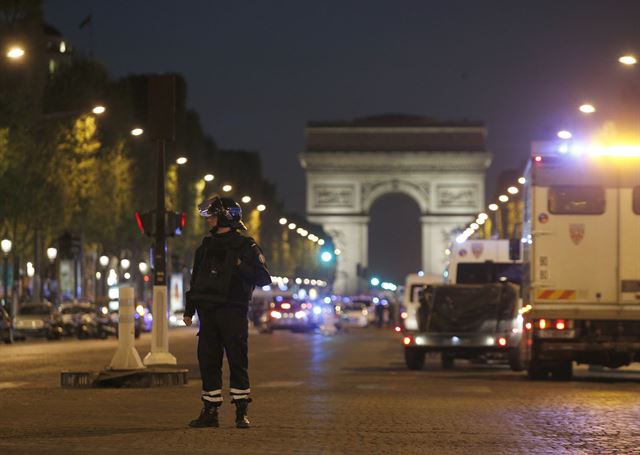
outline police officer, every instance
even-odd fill
[[[191,325],[193,315],[197,311],[200,322],[198,346],[198,358],[202,382],[202,395],[203,407],[199,416],[188,424],[193,427],[219,427],[218,408],[222,403],[222,369],[223,353],[226,353],[230,369],[230,392],[232,403],[236,404],[236,428],[250,428],[247,413],[248,404],[251,400],[248,372],[248,328],[247,309],[255,286],[271,284],[271,279],[262,250],[252,238],[243,234],[246,228],[242,221],[242,211],[240,205],[230,198],[216,196],[199,205],[201,216],[205,217],[211,230],[195,253],[190,290],[186,294],[185,325]]]

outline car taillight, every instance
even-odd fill
[[[401,327],[397,326],[395,326],[394,331],[399,333],[400,331],[401,333]]]
[[[504,337],[499,337],[498,340],[498,345],[503,347],[507,345],[507,339]]]
[[[281,304],[281,309],[286,310],[292,309],[291,308],[291,304],[287,302],[285,302]]]
[[[553,320],[540,319],[537,324],[540,330],[553,330],[562,331],[573,328],[573,321],[568,321],[563,319]],[[528,328],[526,324],[525,327]]]
[[[547,323],[548,322],[544,319],[540,319],[542,320],[539,320],[539,324],[538,324],[540,329],[542,330],[546,329]]]
[[[527,330],[531,330],[533,326],[531,322],[527,322],[525,325],[525,329]]]
[[[411,337],[407,336],[403,338],[403,343],[404,345],[408,345],[412,344],[413,340]]]
[[[558,330],[564,330],[566,327],[566,325],[564,321],[562,320],[557,320],[555,324],[555,328]]]

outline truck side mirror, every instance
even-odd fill
[[[515,261],[520,260],[521,256],[521,243],[520,239],[509,239],[509,259],[513,261]]]

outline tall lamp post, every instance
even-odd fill
[[[102,287],[101,292],[103,297],[107,295],[107,267],[109,264],[109,257],[105,255],[101,255],[99,259],[99,263],[102,268],[102,272],[101,276],[102,280]]]
[[[50,281],[55,281],[55,299],[54,304],[59,305],[58,297],[60,288],[60,284],[57,281],[56,276],[55,259],[56,261],[58,250],[54,247],[49,247],[46,252],[48,258],[50,262]],[[51,286],[49,286],[50,294],[51,292]]]
[[[12,244],[11,240],[4,238],[0,243],[0,247],[3,253],[3,306],[8,307],[8,256],[12,248]]]

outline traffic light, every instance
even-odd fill
[[[136,211],[135,215],[137,224],[141,232],[146,235],[151,237],[155,235],[156,220],[155,211],[151,211],[142,213]]]
[[[181,234],[186,224],[186,213],[178,212],[166,212],[165,221],[165,231],[166,235],[171,237],[176,236]]]
[[[186,213],[178,212],[173,212],[167,211],[165,214],[165,235],[171,237],[180,235],[184,229],[186,224]],[[151,211],[142,213],[136,211],[136,221],[141,233],[151,237],[155,235],[156,231],[156,215],[155,211]]]

